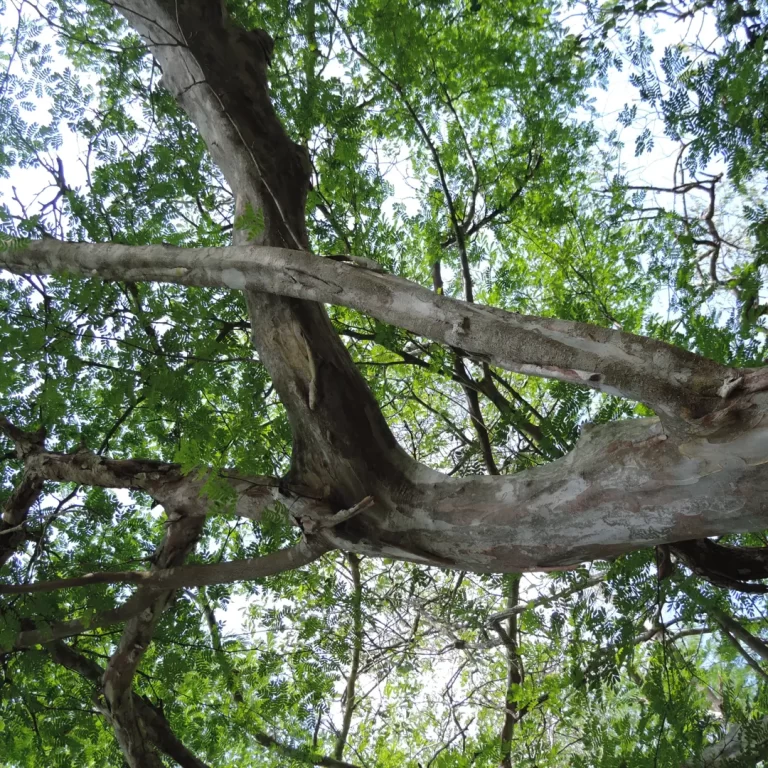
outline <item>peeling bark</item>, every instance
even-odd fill
[[[587,429],[574,450],[563,459],[510,476],[454,478],[420,467],[410,473],[407,482],[391,488],[388,477],[373,479],[367,491],[375,498],[374,505],[322,532],[326,542],[342,550],[480,572],[504,572],[568,566],[588,560],[612,557],[642,547],[764,528],[768,523],[768,428],[763,418],[768,405],[766,394],[755,393],[749,413],[753,427],[744,426],[726,438],[698,437],[685,440],[665,435],[657,419],[638,419]],[[170,501],[192,503],[203,485],[181,485],[177,468],[157,462],[108,460],[100,457],[41,453],[30,458],[30,467],[48,479],[121,487],[138,487]],[[256,494],[239,502],[235,512],[251,518],[277,494],[273,479],[229,478],[245,494]],[[302,511],[295,516],[328,521],[333,507],[324,502],[296,497]]]
[[[636,419],[587,429],[574,450],[563,459],[509,476],[453,478],[426,472],[416,479],[409,493],[393,500],[389,509],[381,504],[328,534],[329,540],[339,548],[376,556],[386,556],[480,572],[526,571],[568,566],[595,559],[610,558],[638,548],[662,543],[765,528],[768,522],[768,423],[746,430],[726,443],[699,437],[684,442],[664,435],[657,419]],[[763,398],[754,410],[761,419],[768,405]]]
[[[233,247],[191,249],[64,243],[49,239],[0,253],[0,265],[22,274],[66,273],[122,281],[159,281],[244,291],[255,346],[288,413],[294,436],[288,478],[252,478],[226,472],[217,476],[233,490],[235,514],[252,519],[277,501],[287,505],[306,535],[297,546],[253,560],[204,566],[184,564],[214,507],[205,500],[205,479],[184,476],[177,465],[141,459],[115,461],[84,452],[68,455],[46,452],[42,443],[0,420],[25,464],[22,480],[5,509],[0,536],[0,564],[25,537],[24,519],[47,481],[143,490],[165,506],[170,520],[149,572],[92,575],[5,590],[23,592],[110,581],[135,582],[140,587],[125,604],[92,618],[19,633],[13,648],[24,648],[112,623],[126,622],[123,635],[103,674],[59,644],[52,651],[57,661],[102,685],[105,707],[129,767],[162,766],[156,747],[186,766],[205,767],[176,740],[163,717],[132,692],[133,677],[176,588],[258,578],[308,563],[330,549],[484,573],[561,568],[650,546],[768,527],[768,368],[752,371],[729,368],[662,342],[600,327],[548,318],[529,317],[473,303],[464,237],[499,213],[497,208],[476,224],[453,221],[467,290],[465,303],[434,293],[414,283],[364,267],[359,261],[341,263],[310,254],[304,214],[310,172],[306,149],[289,138],[271,104],[266,76],[273,42],[265,30],[240,30],[228,20],[225,4],[191,0],[107,0],[141,35],[163,71],[163,83],[192,119],[235,195],[238,215],[252,208],[264,213],[265,231],[251,244],[236,230]],[[330,323],[322,303],[342,305],[446,345],[457,353],[456,378],[463,384],[468,375],[460,361],[465,355],[485,364],[484,392],[502,411],[506,407],[490,377],[490,363],[517,373],[561,380],[647,404],[660,417],[612,424],[586,431],[574,451],[553,463],[510,476],[449,478],[419,465],[398,446],[372,394]],[[357,555],[348,553],[355,585],[354,645],[343,724],[333,758],[310,754],[257,731],[255,741],[296,761],[349,768],[341,759],[352,716],[362,633]],[[516,639],[519,596],[513,586],[506,612],[491,618],[508,653],[507,712],[501,736],[505,767],[514,724],[528,711],[514,709],[514,687],[523,680]],[[497,470],[475,389],[464,387],[489,472]],[[764,643],[751,636],[753,650],[768,658]],[[523,430],[541,440],[541,431],[529,423]],[[715,617],[726,631],[739,632],[722,617]],[[550,457],[561,451],[545,445]]]
[[[529,317],[451,299],[399,278],[309,254],[303,216],[308,179],[305,151],[287,137],[270,103],[265,73],[272,42],[263,30],[246,32],[231,25],[220,5],[191,0],[129,0],[115,6],[140,33],[163,68],[163,81],[194,121],[235,194],[240,212],[250,205],[264,212],[266,228],[258,243],[219,249],[189,249],[62,243],[49,239],[0,255],[0,263],[17,272],[45,274],[61,271],[106,279],[162,281],[245,290],[255,342],[290,417],[294,436],[291,472],[282,487],[300,489],[309,520],[346,509],[370,494],[374,506],[322,533],[326,543],[347,551],[480,572],[504,572],[564,567],[597,558],[609,558],[640,547],[762,528],[768,523],[767,369],[735,370],[664,343],[600,327],[548,318]],[[568,381],[649,404],[662,418],[610,424],[587,432],[569,455],[546,466],[503,477],[448,478],[415,463],[395,442],[371,393],[317,302],[339,303],[513,371]],[[121,468],[102,459],[56,458],[49,453],[29,460],[41,477],[165,492],[169,504],[195,504],[202,489],[184,478],[172,493],[171,465],[155,465],[143,479],[138,464],[121,479]],[[281,493],[274,485],[229,478],[240,495],[237,513],[252,517]]]
[[[318,258],[309,252],[303,211],[310,176],[305,150],[288,138],[270,102],[266,74],[272,43],[266,31],[236,29],[222,5],[190,0],[128,0],[114,6],[142,36],[163,70],[163,82],[193,120],[236,196],[238,212],[250,206],[264,212],[265,228],[257,243],[241,244],[245,233],[237,232],[232,248],[191,250],[160,246],[133,248],[118,245],[68,244],[49,239],[0,255],[0,263],[17,272],[46,274],[58,271],[132,281],[155,280],[244,290],[255,343],[289,415],[295,438],[287,483],[338,511],[371,494],[375,506],[323,533],[328,544],[353,552],[475,571],[513,571],[566,566],[651,545],[765,527],[768,437],[761,423],[766,411],[767,370],[735,370],[661,342],[604,328],[549,318],[529,317],[436,295],[419,285],[350,263]],[[448,479],[417,464],[397,445],[376,403],[318,302],[342,304],[512,371],[568,381],[643,402],[656,410],[664,427],[652,420],[613,424],[589,434],[567,458],[511,477]]]

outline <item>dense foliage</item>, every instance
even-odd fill
[[[309,146],[313,174],[306,215],[315,254],[362,256],[439,292],[519,312],[582,321],[672,341],[724,364],[757,366],[766,362],[768,246],[766,88],[768,5],[762,2],[560,4],[546,0],[343,0],[233,0],[228,8],[242,28],[265,28],[275,40],[269,76],[275,108],[293,139]],[[178,591],[140,664],[133,690],[166,718],[181,741],[210,766],[275,765],[624,767],[717,765],[724,737],[734,744],[731,765],[756,766],[768,749],[768,609],[763,594],[737,594],[702,581],[680,565],[668,576],[647,550],[559,574],[478,575],[333,552],[307,567],[254,581]],[[46,427],[46,450],[177,462],[187,474],[231,467],[244,474],[282,476],[290,465],[291,429],[268,373],[251,346],[245,301],[236,291],[76,278],[3,276],[0,286],[0,412],[27,432]],[[192,123],[162,85],[161,72],[131,28],[104,2],[4,0],[0,33],[0,221],[4,249],[27,237],[128,244],[227,245],[237,230],[257,235],[264,225],[257,210],[235,217],[233,197]],[[512,473],[555,460],[572,450],[583,425],[648,414],[647,407],[564,383],[516,375],[468,360],[453,349],[336,306],[330,315],[404,449],[421,462],[452,475]],[[3,583],[24,583],[145,567],[167,523],[149,493],[49,482],[30,513],[29,537],[0,571]],[[49,643],[0,655],[0,764],[7,766],[121,766],[123,761],[92,677],[63,663]],[[296,541],[299,534],[280,505],[256,522],[233,515],[231,493],[209,473],[205,493],[221,514],[209,516],[191,562],[210,563],[269,554]],[[31,626],[96,614],[130,594],[125,584],[96,585],[0,598],[0,650]],[[67,641],[81,659],[104,668],[122,631],[106,626]],[[11,500],[22,470],[10,431],[0,435],[3,504]],[[763,535],[745,533],[728,541],[751,546],[768,545]],[[598,108],[609,94],[618,122]]]

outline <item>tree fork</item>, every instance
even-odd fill
[[[144,39],[163,71],[163,84],[176,98],[197,127],[235,195],[239,214],[250,208],[264,212],[264,230],[258,238],[259,244],[304,250],[309,247],[304,212],[311,171],[306,149],[289,139],[271,104],[266,73],[273,42],[265,30],[241,30],[229,21],[224,5],[194,0],[129,0],[112,4]],[[405,482],[404,471],[414,463],[395,441],[372,394],[331,325],[324,309],[319,304],[282,298],[256,289],[245,291],[254,343],[288,412],[293,432],[291,478],[320,493],[328,487],[338,508],[350,506],[367,493],[375,477],[388,476],[393,484]],[[235,242],[242,240],[244,233],[235,231]]]

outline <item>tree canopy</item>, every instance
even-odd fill
[[[768,753],[768,291],[768,4],[760,0],[561,2],[554,0],[57,0],[0,0],[0,764],[9,768],[64,766],[297,766],[449,768],[672,768],[762,766]]]

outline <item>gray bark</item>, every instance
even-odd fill
[[[556,320],[521,316],[436,295],[416,284],[362,267],[318,258],[308,252],[303,209],[307,185],[304,151],[287,137],[269,101],[265,70],[271,42],[265,32],[234,29],[218,5],[185,0],[130,0],[117,8],[143,36],[164,70],[164,86],[174,93],[197,126],[236,195],[241,211],[247,203],[264,210],[266,227],[260,243],[195,251],[158,246],[126,249],[118,245],[63,244],[49,239],[2,256],[2,263],[15,271],[48,273],[62,270],[109,279],[160,280],[245,290],[259,355],[269,369],[295,430],[290,482],[335,510],[350,507],[369,494],[375,506],[325,533],[327,542],[349,551],[480,571],[508,571],[561,567],[654,544],[764,527],[768,513],[765,502],[768,437],[760,424],[766,409],[767,372],[733,370],[670,345],[603,328]],[[662,419],[613,424],[589,434],[567,458],[511,477],[447,478],[415,463],[396,444],[375,401],[317,302],[341,303],[513,371],[557,378],[647,403]]]
[[[333,504],[297,496],[287,505],[308,531],[310,522],[320,525],[324,542],[347,551],[480,572],[510,572],[565,567],[588,560],[612,557],[638,548],[665,543],[765,528],[768,524],[768,422],[759,420],[768,408],[768,393],[750,395],[755,426],[743,425],[726,439],[705,436],[678,438],[665,434],[658,419],[635,419],[586,429],[572,453],[549,464],[505,476],[449,477],[415,464],[404,484],[392,487],[386,477],[367,486],[364,493],[373,497],[373,503],[358,505],[358,514],[332,516]],[[178,503],[194,502],[202,484],[188,476],[180,486],[174,465],[137,461],[112,461],[89,455],[40,453],[30,460],[37,477],[116,487],[138,487]],[[269,478],[240,478],[231,481],[251,495],[235,505],[235,514],[253,518],[278,495]],[[197,513],[215,514],[218,510],[203,502]]]
[[[74,244],[48,239],[31,243],[24,249],[0,256],[0,263],[15,272],[44,274],[66,272],[109,279],[126,279],[252,290],[350,307],[390,324],[463,350],[476,358],[515,372],[562,380],[591,387],[598,391],[646,403],[672,424],[693,422],[723,404],[719,392],[727,381],[736,381],[745,374],[674,346],[648,338],[578,322],[528,316],[445,297],[406,280],[349,263],[319,258],[307,252],[251,245],[222,248],[183,249],[165,245],[135,247],[112,244]]]

